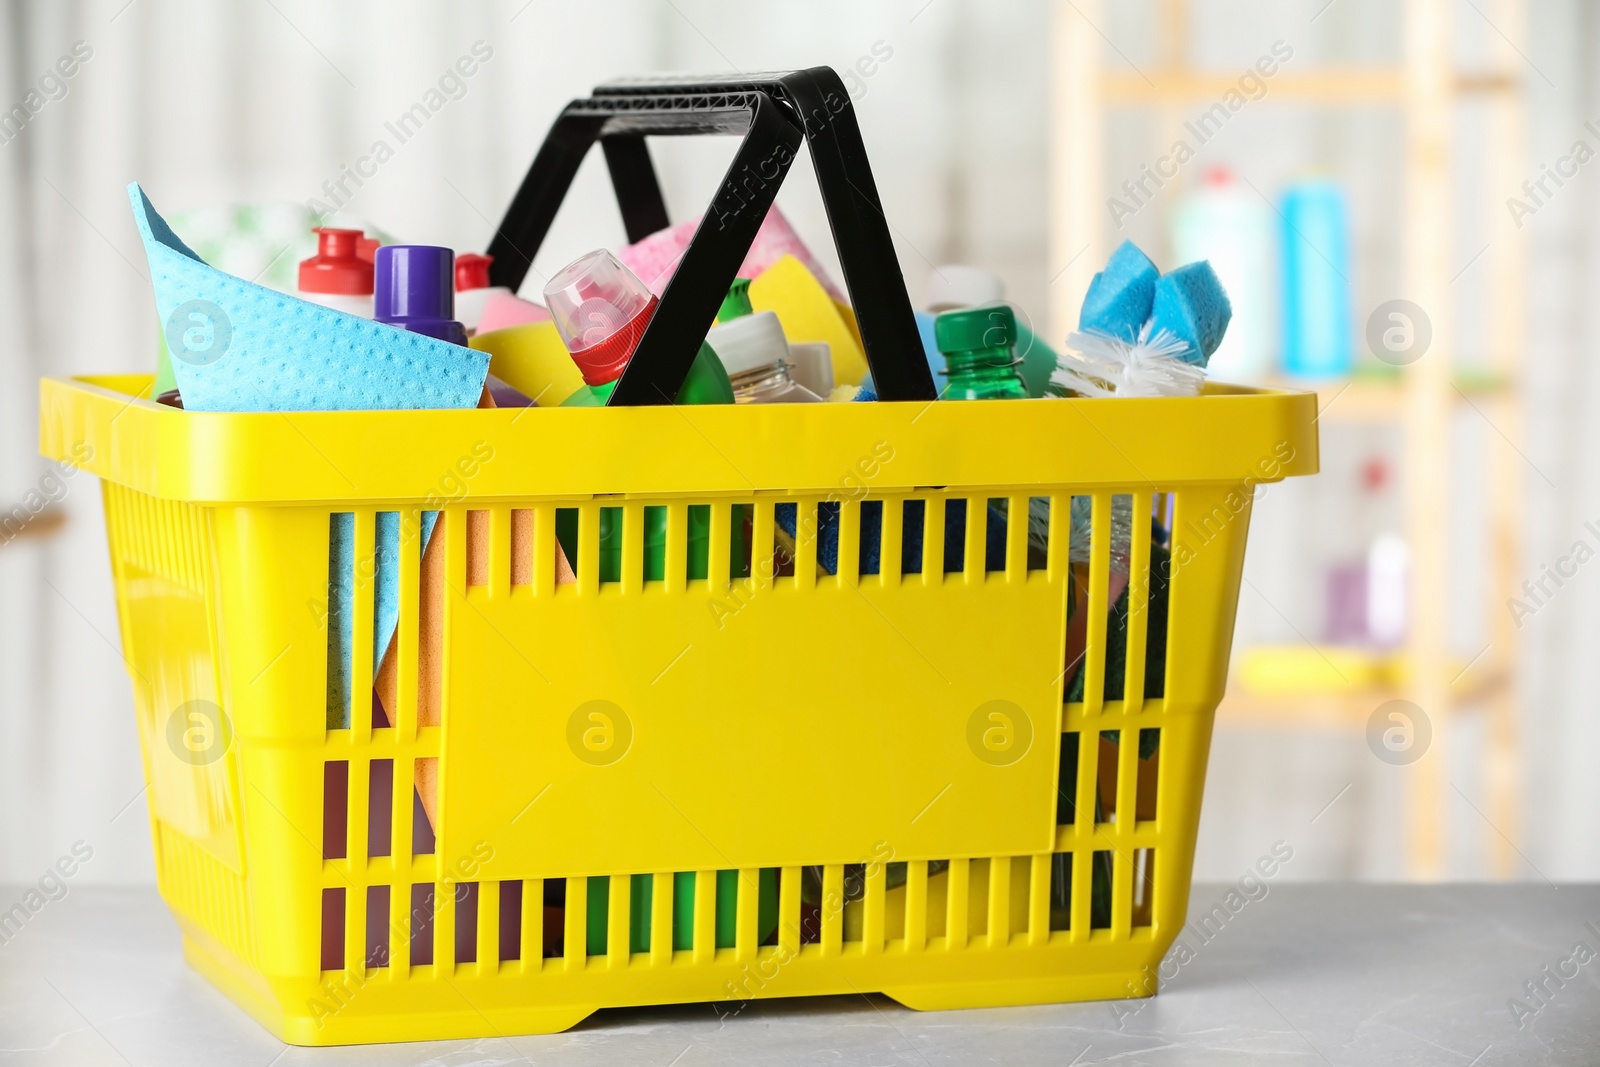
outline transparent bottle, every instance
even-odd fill
[[[737,403],[818,403],[825,399],[791,378],[789,349],[780,323],[774,311],[763,312],[739,316],[713,328],[705,338],[728,373]]]

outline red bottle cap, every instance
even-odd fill
[[[313,230],[318,236],[318,253],[299,264],[298,287],[303,292],[349,295],[372,295],[374,288],[374,271],[372,263],[359,257],[359,243],[362,238],[362,231],[350,229],[317,228]]]
[[[469,252],[457,256],[455,262],[455,289],[459,292],[490,287],[489,267],[493,260],[492,256]]]
[[[375,262],[375,253],[381,243],[378,239],[362,236],[358,243],[358,257],[370,263]]]
[[[598,386],[617,380],[621,375],[645,331],[659,303],[658,298],[651,296],[647,304],[602,340],[590,346],[569,352],[587,385]]]

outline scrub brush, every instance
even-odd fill
[[[1145,323],[1134,342],[1093,329],[1071,333],[1050,380],[1057,394],[1093,397],[1150,397],[1198,395],[1205,376],[1205,369],[1182,358],[1191,345],[1164,329],[1152,330],[1151,324]]]

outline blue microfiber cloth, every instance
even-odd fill
[[[851,399],[851,402],[872,402],[878,399],[875,389],[875,385],[869,378],[863,380],[856,393]]]
[[[1124,241],[1113,253],[1102,272],[1095,275],[1086,294],[1080,313],[1079,331],[1092,330],[1131,342],[1136,339],[1141,328],[1150,315],[1159,272],[1151,260],[1130,241]]]
[[[331,515],[329,546],[327,720],[329,729],[348,728],[350,702],[353,685],[353,633],[355,577],[354,514],[346,511]],[[374,679],[398,626],[399,562],[402,533],[401,512],[378,512],[376,522],[373,567],[374,580],[373,669]],[[438,511],[421,511],[419,529],[424,552],[438,521]]]
[[[323,307],[243,280],[209,266],[174,233],[136,182],[127,187],[137,226],[143,238],[159,313],[185,411],[272,411],[471,408],[476,407],[488,372],[489,354]],[[340,512],[330,525],[329,640],[328,696],[330,724],[337,715],[346,727],[352,678],[353,515]],[[375,549],[374,673],[396,630],[398,613],[399,512],[379,513]],[[437,512],[426,512],[420,521],[424,550],[436,522]]]
[[[1204,367],[1221,342],[1231,318],[1231,304],[1209,262],[1202,261],[1181,267],[1161,277],[1156,284],[1149,322],[1152,337],[1164,330],[1187,345],[1180,357],[1189,363]]]
[[[128,187],[136,223],[143,238],[159,315],[185,409],[191,411],[278,411],[471,408],[477,404],[487,374],[489,354],[313,304],[246,281],[210,267],[176,235],[135,182]]]

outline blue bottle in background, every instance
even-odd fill
[[[1289,376],[1318,380],[1349,375],[1354,361],[1350,272],[1348,211],[1343,191],[1331,181],[1321,179],[1302,182],[1289,187],[1282,197],[1282,278],[1283,370]]]

